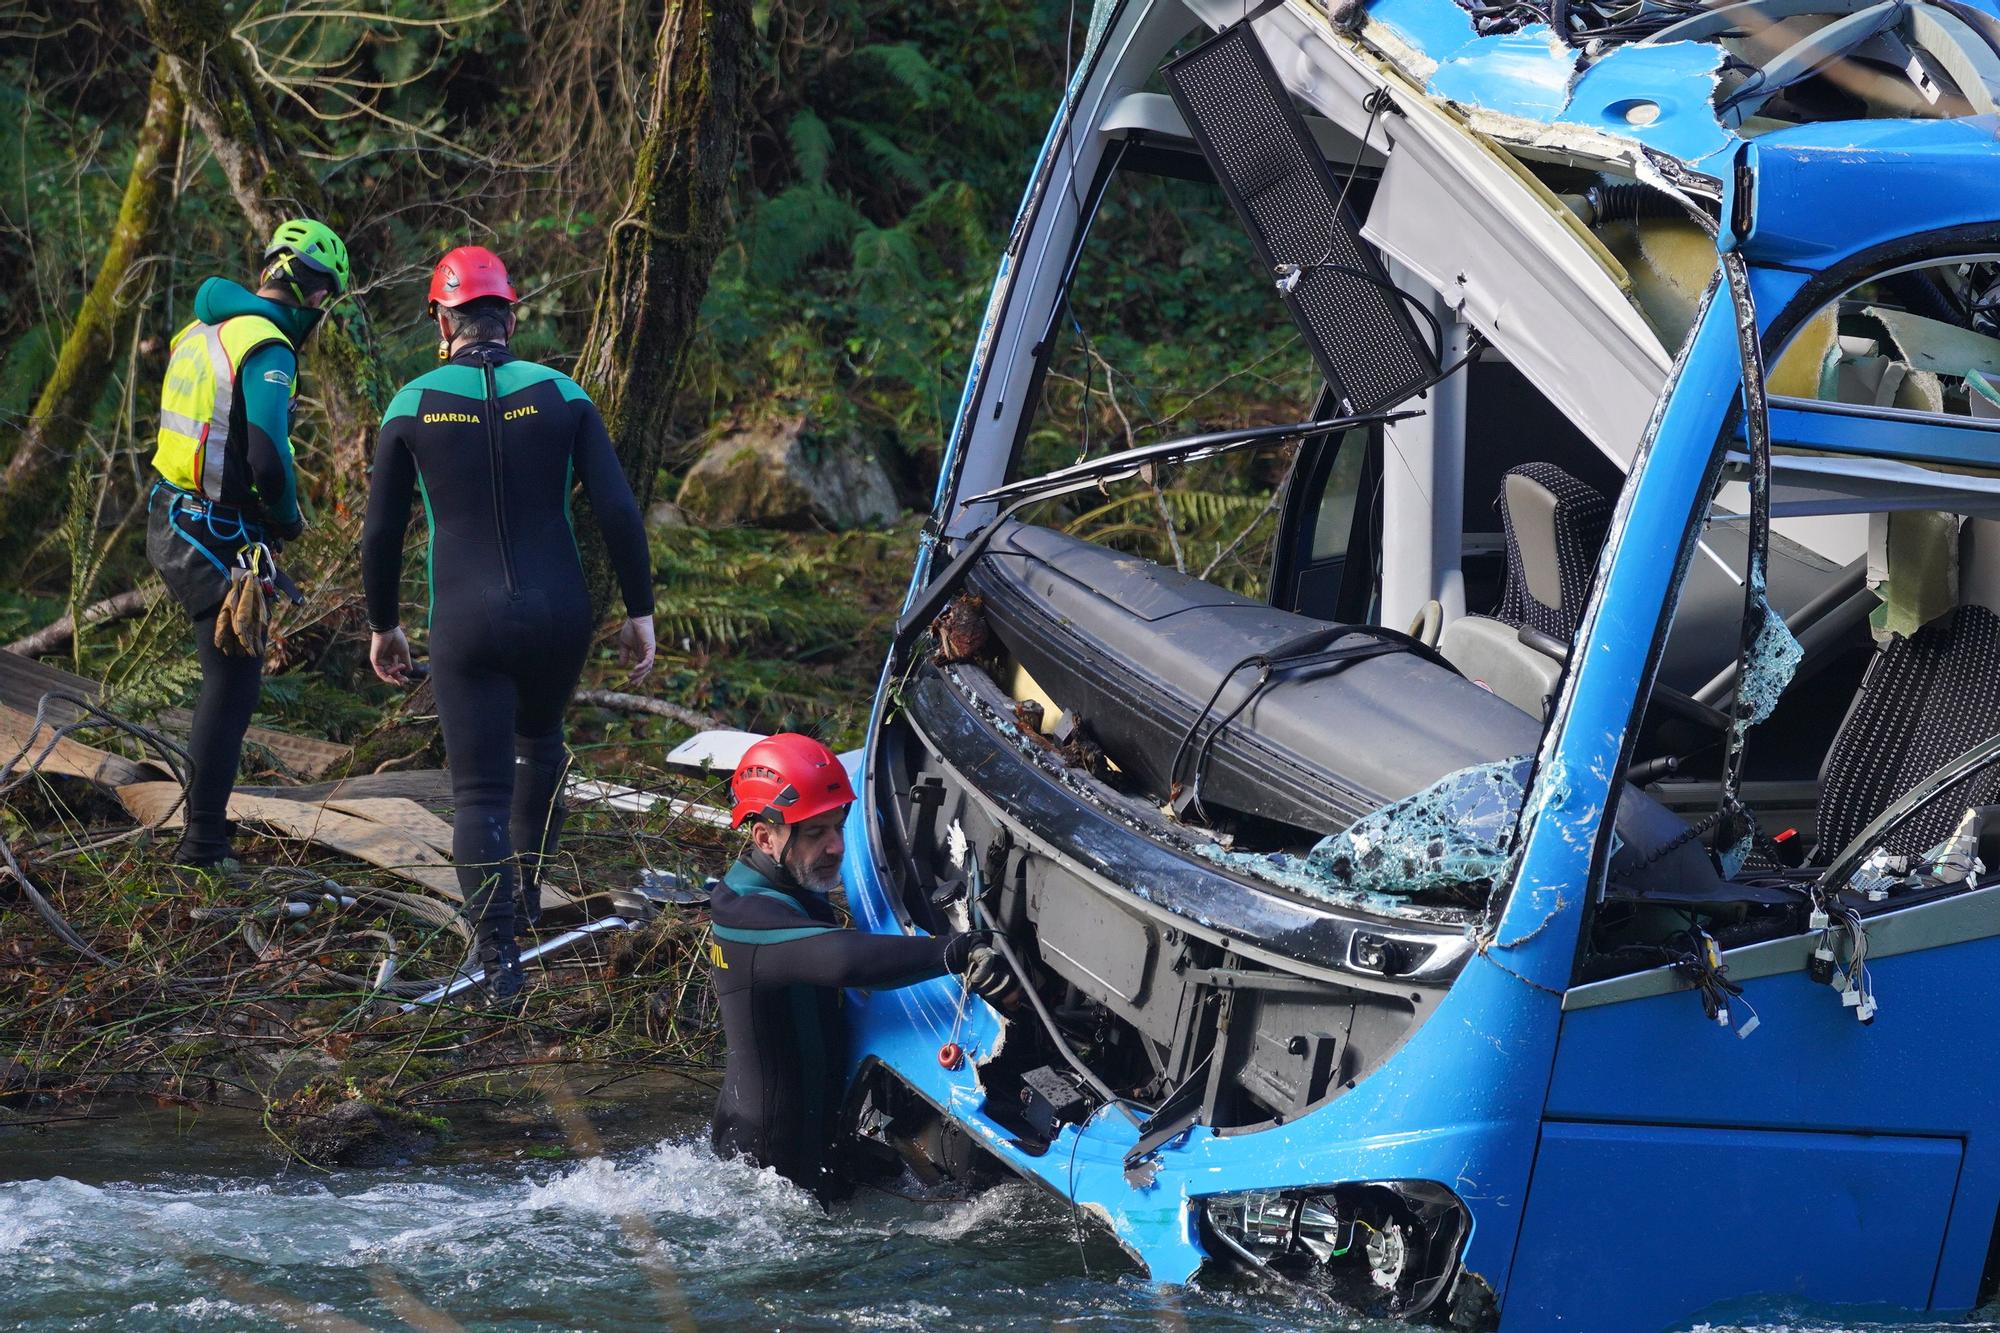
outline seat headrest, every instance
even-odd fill
[[[1553,464],[1533,461],[1509,470],[1503,478],[1501,509],[1507,549],[1506,583],[1498,618],[1514,625],[1533,628],[1566,643],[1573,639],[1608,525],[1612,507],[1608,498]]]
[[[1960,605],[1979,605],[2000,614],[2000,520],[1968,516],[1963,522],[1959,535],[1959,560],[1958,601]]]

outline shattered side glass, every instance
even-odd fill
[[[1768,599],[1760,598],[1761,618],[1760,627],[1743,662],[1739,681],[1737,729],[1741,732],[1768,719],[1791,682],[1803,657],[1803,648]]]
[[[1748,729],[1768,719],[1790,684],[1803,657],[1803,648],[1782,617],[1760,590],[1758,594],[1759,626],[1740,668],[1736,701],[1737,718],[1732,727],[1739,746]],[[1724,876],[1734,878],[1746,863],[1755,838],[1751,827],[1744,822],[1733,840],[1714,849]]]
[[[1225,865],[1279,882],[1304,893],[1335,903],[1400,910],[1413,898],[1424,897],[1469,906],[1479,904],[1510,858],[1533,759],[1526,755],[1467,767],[1449,774],[1421,791],[1378,808],[1315,845],[1303,858],[1280,854],[1231,853],[1212,846],[1204,853]]]
[[[1108,30],[1110,21],[1119,4],[1119,0],[1095,0],[1089,16],[1083,50],[1079,64],[1079,68],[1088,64]]]

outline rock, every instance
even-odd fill
[[[677,500],[681,507],[707,522],[797,529],[815,527],[840,529],[893,523],[900,512],[892,482],[875,454],[856,444],[835,444],[810,438],[804,417],[788,417],[732,432],[712,445],[689,472]]]
[[[292,1146],[302,1159],[320,1166],[378,1167],[403,1164],[437,1146],[444,1133],[439,1122],[355,1098],[335,1104],[323,1114],[300,1113],[293,1133]]]
[[[663,499],[655,502],[647,512],[647,523],[650,528],[677,528],[691,526],[691,521],[686,511],[677,503]]]

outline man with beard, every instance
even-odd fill
[[[829,1149],[846,1068],[841,988],[890,989],[957,972],[974,992],[998,1002],[1014,987],[1011,972],[981,930],[944,937],[892,935],[843,928],[828,895],[841,887],[842,823],[855,796],[841,763],[826,746],[806,735],[784,732],[748,748],[731,779],[733,827],[751,822],[750,843],[713,893],[710,957],[728,1045],[725,1077],[712,1135],[719,1154],[744,1156],[825,1197],[837,1191]]]

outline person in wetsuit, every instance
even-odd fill
[[[539,917],[541,868],[554,855],[562,821],[559,791],[567,757],[562,720],[592,639],[593,617],[570,512],[572,485],[581,481],[604,538],[627,611],[618,647],[635,683],[649,673],[654,655],[650,558],[641,515],[596,406],[570,377],[510,353],[516,294],[497,255],[469,245],[447,253],[434,271],[429,294],[445,364],[412,381],[394,397],[381,424],[361,545],[372,666],[383,681],[405,684],[414,663],[398,610],[403,544],[414,497],[420,491],[431,530],[429,663],[451,774],[454,805],[453,856],[487,989],[495,1000],[510,1001],[522,987],[517,930]]]
[[[1011,973],[981,930],[942,937],[875,933],[843,927],[828,895],[841,887],[842,825],[854,795],[844,768],[826,746],[807,736],[786,732],[757,742],[745,752],[732,777],[732,826],[751,822],[751,842],[712,893],[710,962],[725,1029],[728,1062],[711,1135],[718,1154],[744,1156],[825,1197],[839,1189],[832,1153],[835,1119],[844,1089],[846,1058],[841,988],[890,989],[957,972],[974,992],[999,1002],[1014,987]]]
[[[194,295],[193,320],[174,336],[162,388],[158,437],[152,464],[158,478],[149,497],[148,558],[192,621],[202,680],[191,724],[185,830],[172,859],[183,866],[210,870],[230,864],[232,827],[226,816],[246,732],[261,693],[262,657],[229,655],[215,643],[216,619],[240,552],[258,545],[280,548],[305,530],[297,495],[290,430],[299,377],[299,354],[330,300],[347,291],[351,278],[350,260],[341,238],[319,221],[292,219],[278,226],[265,250],[256,291],[219,276],[206,279]]]

